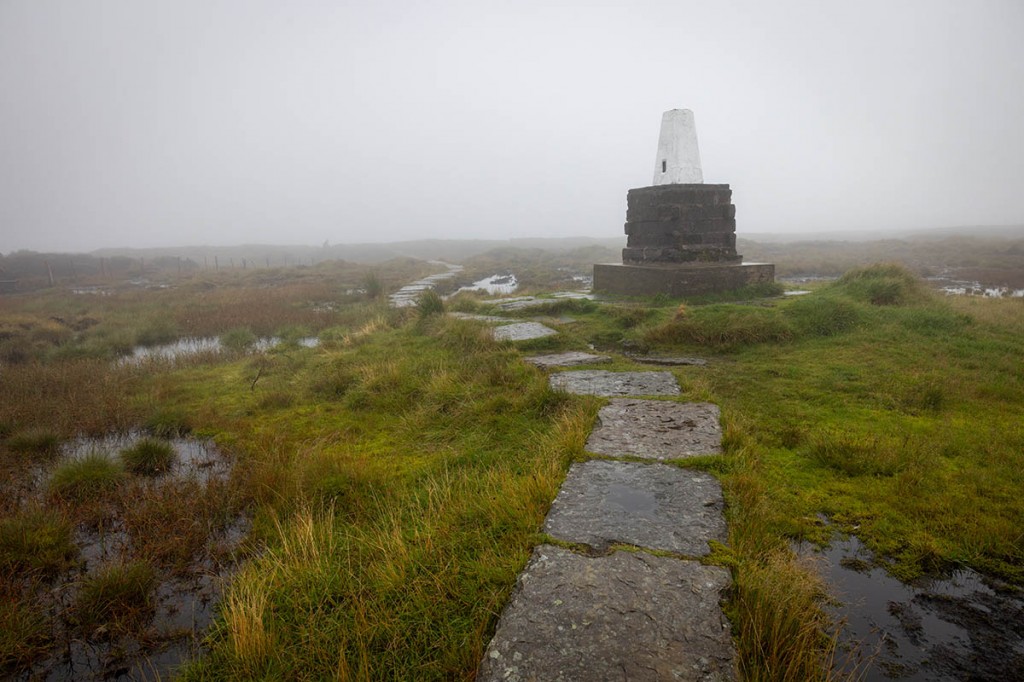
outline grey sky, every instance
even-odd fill
[[[0,249],[85,250],[106,246],[387,241],[421,237],[614,236],[622,234],[626,189],[650,184],[661,112],[686,107],[694,110],[706,181],[732,184],[740,237],[754,233],[1024,223],[1024,3],[1019,0],[807,2],[628,1],[591,3],[538,1],[396,2],[282,0],[0,0]]]

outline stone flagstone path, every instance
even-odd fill
[[[503,613],[479,669],[477,679],[486,682],[637,680],[736,680],[735,652],[728,623],[719,604],[731,581],[728,570],[698,562],[710,552],[710,541],[726,541],[722,493],[717,480],[705,473],[657,463],[591,460],[573,465],[545,521],[544,532],[556,539],[579,547],[580,551],[544,544],[535,548]],[[600,411],[598,425],[587,442],[587,450],[612,457],[634,456],[658,460],[721,453],[717,406],[619,397]],[[618,396],[631,389],[640,395],[677,395],[680,389],[668,372],[605,372],[578,370],[552,374],[551,385],[573,393]],[[656,556],[644,550],[661,551],[672,556]],[[614,549],[624,545],[636,550]]]

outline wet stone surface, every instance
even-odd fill
[[[573,465],[547,517],[543,532],[566,542],[583,543],[603,551],[612,543],[622,543],[690,556],[706,556],[709,552],[709,540],[726,541],[727,529],[722,513],[724,504],[720,485],[715,478],[707,473],[658,464],[593,460]]]
[[[524,322],[504,325],[495,328],[493,332],[495,339],[499,341],[521,341],[541,338],[557,334],[558,332],[542,324],[535,322]]]
[[[561,353],[553,354],[532,356],[525,358],[526,361],[542,369],[549,369],[559,367],[564,367],[588,364],[594,364],[610,362],[611,358],[607,356],[575,351],[570,351]]]
[[[500,316],[485,315],[457,312],[450,312],[448,316],[458,319],[491,322],[509,322],[508,318],[498,317]]]
[[[548,297],[541,298],[532,296],[523,296],[492,301],[500,310],[511,311],[520,310],[543,306],[554,303],[561,299],[593,300],[594,295],[584,292],[557,292]]]
[[[640,363],[663,366],[705,366],[709,363],[705,359],[693,357],[673,357],[657,356],[635,355],[627,355],[630,359]]]
[[[602,370],[577,370],[553,374],[549,380],[552,388],[575,394],[605,396],[657,395],[668,396],[678,395],[680,391],[675,377],[668,371],[632,372],[613,372]]]
[[[591,433],[585,446],[587,451],[610,456],[633,456],[661,460],[693,456],[721,453],[721,431],[718,406],[708,403],[681,403],[666,401],[631,399],[615,399],[599,411],[598,425]]]
[[[718,604],[731,581],[727,569],[641,553],[618,552],[606,557],[584,557],[558,547],[541,544],[534,551],[485,654],[477,679],[483,682],[505,682],[591,680],[733,680],[735,656],[728,623]]]

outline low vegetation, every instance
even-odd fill
[[[1024,307],[1019,300],[938,299],[909,271],[888,264],[856,270],[806,296],[785,298],[754,290],[726,299],[586,301],[559,299],[519,315],[561,322],[558,336],[517,344],[495,342],[484,324],[443,316],[444,310],[496,313],[481,295],[423,296],[416,308],[389,309],[382,294],[431,271],[423,262],[399,261],[370,269],[343,264],[238,273],[190,272],[171,282],[174,292],[117,290],[109,296],[71,297],[51,292],[0,299],[0,352],[5,353],[0,391],[0,617],[12,624],[0,634],[0,671],[22,671],[58,646],[43,593],[81,567],[75,530],[116,526],[126,539],[119,556],[80,575],[68,616],[76,637],[99,639],[144,631],[161,580],[186,574],[217,550],[218,535],[243,510],[251,526],[202,656],[180,672],[185,679],[470,679],[570,462],[579,457],[601,401],[551,392],[544,374],[521,361],[523,352],[602,349],[616,356],[611,369],[641,369],[632,357],[649,353],[705,357],[708,366],[674,368],[685,399],[714,401],[723,409],[725,455],[691,462],[721,478],[726,495],[731,537],[710,558],[732,569],[735,585],[728,604],[745,680],[831,679],[838,652],[822,604],[828,588],[790,548],[794,540],[824,543],[836,532],[855,533],[902,579],[965,565],[1024,587],[1022,456],[1024,449]],[[187,433],[212,438],[234,463],[230,477],[209,481],[172,475],[174,452],[163,438]],[[188,336],[218,337],[232,352],[137,365],[114,360],[143,339],[162,342]],[[79,435],[144,430],[156,435],[123,452],[62,457],[61,444]],[[571,280],[571,265],[513,250],[481,258],[480,267],[521,262],[534,282]],[[254,340],[275,334],[288,342],[253,353]],[[319,337],[317,349],[298,345],[308,335]]]

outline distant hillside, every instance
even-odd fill
[[[458,240],[436,239],[381,243],[343,244],[318,246],[286,245],[189,246],[140,249],[102,249],[88,254],[97,257],[119,257],[155,259],[168,257],[187,259],[204,266],[214,266],[215,259],[222,267],[232,262],[239,267],[243,260],[256,267],[310,264],[327,260],[342,260],[359,263],[379,263],[398,257],[446,260],[457,262],[497,249],[510,247],[558,252],[589,246],[606,246],[610,248],[621,248],[625,242],[625,235],[620,239],[599,239],[587,237],[507,239],[503,240]]]

